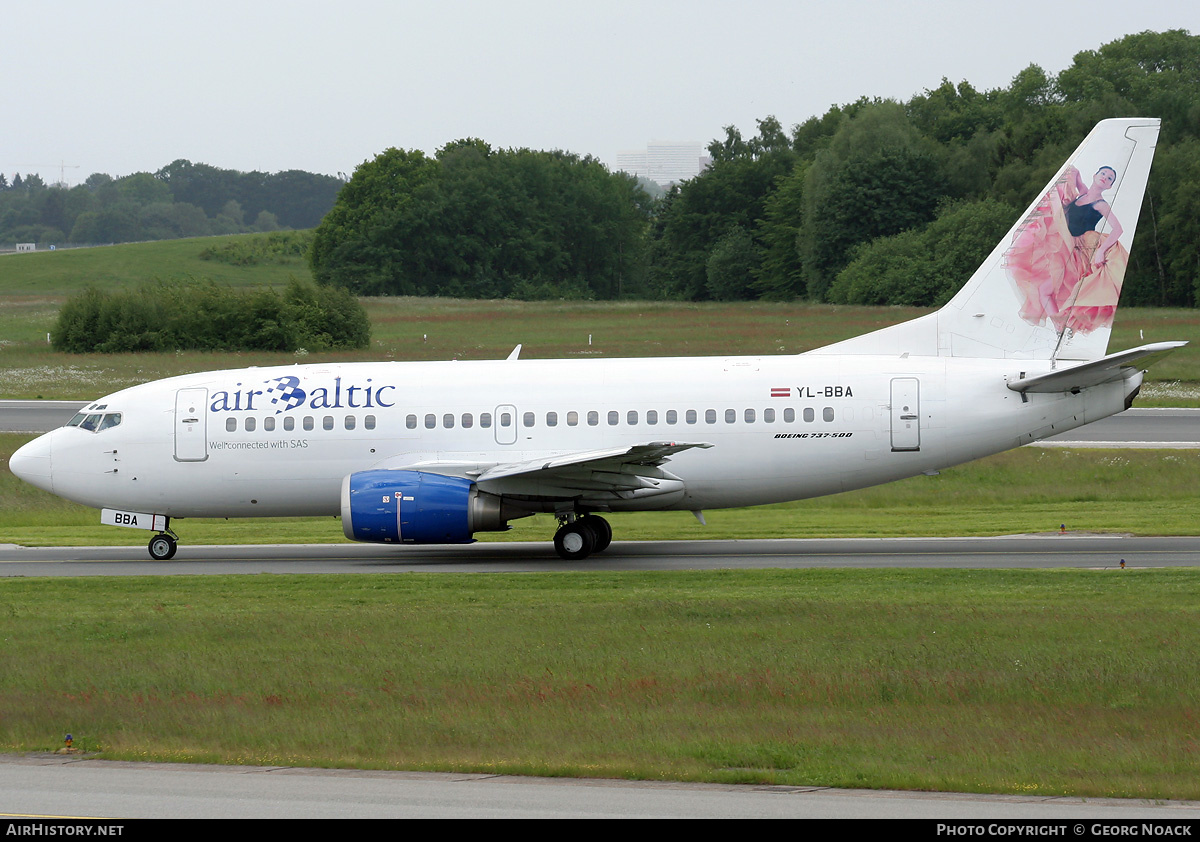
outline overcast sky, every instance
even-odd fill
[[[752,136],[756,119],[773,114],[787,127],[861,96],[906,99],[946,78],[982,89],[1002,87],[1031,62],[1057,74],[1079,53],[1137,31],[1182,28],[1200,35],[1200,4],[1194,0],[1052,0],[981,3],[970,0],[759,0],[671,2],[611,0],[341,0],[269,2],[210,0],[75,2],[4,2],[0,31],[0,173],[37,172],[48,182],[58,180],[62,162],[67,183],[77,184],[94,171],[118,176],[157,169],[179,158],[237,170],[347,172],[390,146],[434,152],[448,141],[471,135],[499,147],[557,148],[595,156],[611,166],[620,150],[643,148],[649,140],[711,141],[730,123]]]

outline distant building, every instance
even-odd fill
[[[704,144],[696,142],[651,141],[645,150],[620,151],[617,156],[617,169],[638,176],[643,176],[664,186],[695,177],[712,162],[706,154]]]
[[[36,250],[36,243],[16,243],[16,252],[32,252]]]

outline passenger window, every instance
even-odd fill
[[[755,409],[751,408],[747,408],[744,413],[744,419],[746,423],[754,423],[756,419]]]
[[[314,422],[314,418],[311,416],[304,416],[302,424],[304,431],[312,431],[315,425]]]
[[[408,414],[406,417],[406,425],[407,429],[417,429],[417,418],[415,414]]]
[[[474,421],[472,413],[464,413],[461,420],[461,426],[464,428],[469,428],[473,427]]]
[[[589,411],[587,414],[587,424],[590,426],[597,426],[599,422],[599,416],[597,411]]]
[[[665,420],[668,425],[675,425],[677,422],[677,410],[667,410]]]
[[[619,412],[615,411],[609,411],[607,414],[607,421],[608,425],[613,426],[617,425],[619,422]]]
[[[783,419],[785,423],[791,423],[795,421],[795,409],[788,407],[790,408],[785,408],[783,415]]]
[[[705,413],[705,422],[708,424],[716,424],[716,411],[713,409],[708,409]]]
[[[535,414],[532,412],[525,412],[523,415],[523,423],[524,427],[529,428],[533,427],[535,423]]]
[[[810,407],[806,407],[803,412],[803,417],[805,422],[812,423],[815,419],[815,415],[814,410]]]
[[[270,416],[269,416],[264,419],[263,425],[264,431],[274,431],[276,424],[275,418]]]
[[[632,426],[638,424],[638,412],[633,410],[627,412],[627,423]]]
[[[347,415],[344,419],[344,428],[347,430],[354,430],[356,426],[356,417],[352,415]]]
[[[697,411],[693,409],[686,410],[685,419],[687,424],[697,424]]]
[[[511,414],[507,412],[503,412],[500,416],[500,426],[506,428],[512,425],[512,418]]]
[[[447,429],[452,429],[455,425],[455,416],[451,413],[446,413],[443,417],[443,427]]]
[[[324,430],[329,431],[333,430],[335,425],[334,418],[331,416],[324,416],[322,421],[322,425]]]
[[[835,420],[835,415],[833,407],[824,407],[822,415],[823,421],[827,422],[831,422]]]
[[[425,429],[434,429],[436,426],[436,416],[433,414],[426,414],[424,421]]]
[[[725,423],[731,424],[736,422],[736,410],[732,409],[727,409],[725,412]]]
[[[256,419],[251,416],[247,416],[244,420],[244,427],[247,432],[253,432],[256,428]]]
[[[226,428],[227,432],[232,432],[236,431],[237,427],[237,423],[236,418],[231,416],[226,419]]]
[[[366,415],[364,421],[364,428],[368,430],[373,430],[376,426],[376,419],[374,415]]]
[[[648,410],[646,414],[646,420],[647,424],[652,425],[656,425],[658,422],[658,412],[655,410]]]
[[[547,412],[546,419],[547,426],[552,427],[557,426],[558,417],[556,412],[551,411]]]
[[[763,419],[765,423],[774,423],[775,419],[775,410],[772,408],[765,408],[763,415]]]
[[[578,426],[579,417],[578,412],[574,411],[568,411],[566,418],[566,422],[568,426]]]
[[[285,431],[294,431],[295,421],[294,417],[290,416],[285,416],[283,423],[283,427]]]
[[[480,414],[479,425],[483,428],[490,428],[492,423],[492,418],[491,414],[486,412]]]

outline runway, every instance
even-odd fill
[[[881,791],[837,789],[817,786],[766,786],[526,777],[496,775],[107,762],[50,755],[0,756],[0,816],[36,815],[43,826],[61,824],[46,818],[63,815],[138,818],[720,818],[850,818],[1020,821],[1081,819],[1118,821],[1149,820],[1191,825],[1200,820],[1200,804],[1177,801]],[[110,819],[102,824],[119,826],[122,820]]]
[[[0,576],[83,576],[383,573],[423,572],[440,573],[482,573],[711,570],[718,569],[911,568],[1070,568],[1119,570],[1124,558],[1127,570],[1154,567],[1200,567],[1200,537],[1146,537],[1057,533],[1037,535],[971,538],[792,539],[636,542],[614,542],[606,552],[575,562],[561,561],[547,542],[478,543],[464,546],[294,545],[182,546],[174,559],[162,563],[149,559],[143,547],[82,547],[46,548],[0,547]]]

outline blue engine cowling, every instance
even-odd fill
[[[471,543],[473,532],[507,528],[499,516],[499,498],[479,492],[472,480],[417,471],[397,470],[369,470],[348,475],[343,481],[341,500],[341,516],[344,534],[351,540],[381,543]]]

